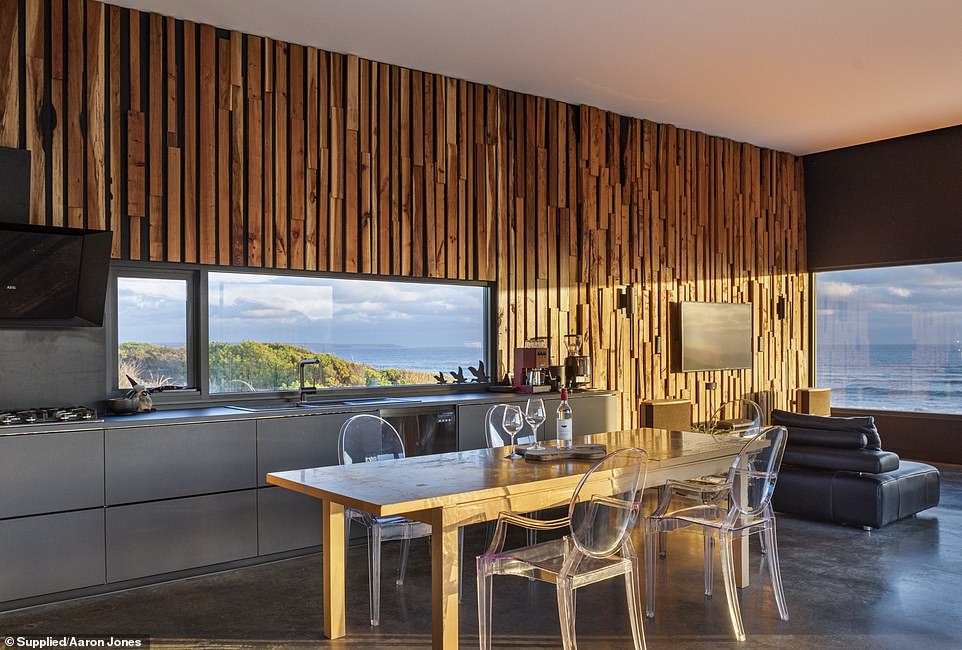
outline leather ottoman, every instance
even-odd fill
[[[901,460],[895,470],[877,473],[816,469],[797,466],[782,466],[772,501],[773,510],[838,523],[878,528],[939,504],[940,475],[938,469],[926,464]]]

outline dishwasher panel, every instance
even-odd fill
[[[456,409],[452,407],[436,407],[434,408],[400,409],[381,409],[381,416],[392,424],[398,431],[404,443],[406,455],[417,456],[457,451],[457,426]]]

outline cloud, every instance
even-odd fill
[[[817,283],[817,291],[820,296],[832,298],[846,298],[851,296],[858,290],[857,286],[849,282],[831,281],[822,281]]]
[[[893,295],[903,298],[908,298],[912,296],[912,292],[911,290],[899,287],[889,287],[888,291]]]

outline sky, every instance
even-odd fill
[[[441,284],[336,279],[211,272],[209,276],[209,337],[211,341],[237,342],[242,340],[277,341],[299,344],[340,345],[363,344],[414,346],[480,346],[484,335],[484,287]],[[168,344],[184,344],[185,283],[167,280],[120,278],[118,288],[118,342],[145,341]]]
[[[951,344],[962,338],[962,262],[828,272],[816,274],[818,344],[868,344],[914,343],[923,344]]]

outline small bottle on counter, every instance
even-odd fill
[[[567,400],[567,388],[561,388],[561,402],[557,410],[557,433],[558,447],[564,449],[568,449],[572,447],[573,427],[573,418],[572,409]]]

